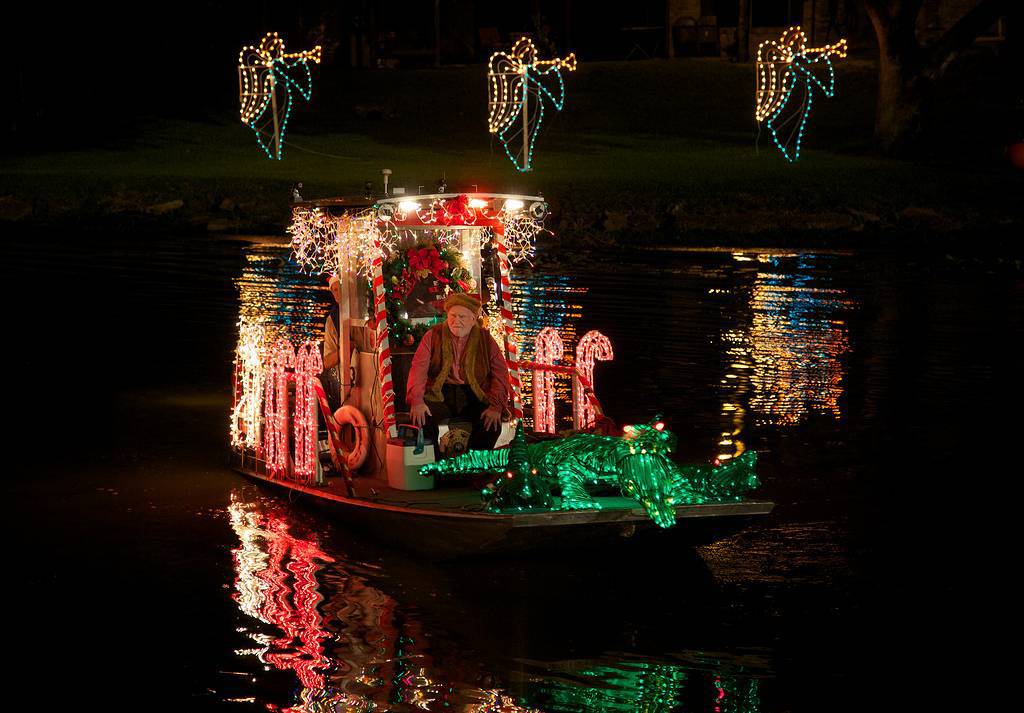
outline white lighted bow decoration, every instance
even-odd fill
[[[240,120],[255,131],[259,144],[269,158],[280,160],[285,133],[292,109],[294,89],[307,102],[312,96],[312,79],[309,62],[319,64],[321,60],[321,46],[316,46],[311,50],[295,53],[286,53],[283,40],[274,32],[266,35],[258,45],[243,48],[239,55],[238,73],[239,77]]]
[[[570,53],[567,57],[538,61],[536,48],[529,38],[521,37],[509,52],[497,52],[490,57],[488,68],[488,87],[489,131],[501,141],[509,158],[519,171],[529,171],[532,167],[533,146],[544,115],[544,98],[550,100],[556,110],[560,111],[564,105],[565,91],[561,70],[575,71],[577,64],[575,53]],[[556,81],[553,89],[545,85],[544,78],[553,76]]]

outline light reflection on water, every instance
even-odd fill
[[[240,610],[254,620],[236,630],[259,644],[256,648],[235,650],[242,668],[257,669],[256,662],[281,670],[293,670],[302,686],[292,710],[320,711],[337,709],[367,711],[399,702],[427,710],[451,703],[453,688],[432,682],[430,657],[421,651],[425,638],[418,622],[402,613],[399,603],[323,552],[316,537],[292,534],[287,512],[233,498],[229,509],[232,527],[241,544],[235,550],[235,598]],[[325,658],[323,642],[329,638],[334,659]],[[499,692],[475,691],[482,697],[500,698]],[[318,578],[325,581],[326,602]]]
[[[566,275],[536,273],[527,275],[514,274],[512,282],[515,310],[517,315],[516,334],[524,361],[532,361],[535,355],[534,341],[538,333],[547,326],[557,330],[564,343],[564,358],[559,362],[563,365],[572,365],[575,361],[574,347],[580,335],[578,328],[583,315],[583,307],[579,300],[590,290],[576,279]],[[569,379],[560,375],[555,377],[555,393],[557,418],[556,428],[560,430],[572,427],[571,408],[571,383]],[[532,406],[532,371],[527,370],[521,373],[525,397],[523,405]],[[529,429],[533,424],[532,416],[528,414],[523,420]]]
[[[762,711],[899,709],[950,708],[950,684],[969,702],[978,699],[970,666],[946,651],[984,651],[984,642],[959,638],[991,604],[988,556],[1005,533],[989,531],[987,509],[960,524],[956,497],[981,476],[1015,472],[1015,450],[1001,446],[1020,418],[1016,351],[1024,313],[1019,262],[934,254],[913,245],[849,256],[692,253],[551,278],[553,297],[571,304],[576,333],[599,328],[616,344],[616,360],[598,365],[598,388],[610,414],[620,420],[644,418],[659,408],[677,429],[686,460],[712,457],[725,433],[762,455],[763,495],[779,504],[768,523],[698,552],[707,572],[679,571],[678,555],[647,563],[651,575],[632,579],[621,571],[636,555],[596,553],[587,560],[602,577],[580,588],[581,560],[558,562],[531,579],[508,576],[505,561],[448,574],[448,587],[437,587],[434,568],[400,569],[392,552],[307,535],[333,531],[333,520],[272,496],[259,497],[235,474],[221,469],[232,325],[239,318],[235,281],[244,268],[247,289],[268,303],[285,260],[238,261],[238,244],[201,237],[115,234],[90,238],[13,230],[9,258],[14,333],[45,343],[52,318],[68,309],[66,293],[44,288],[55,279],[74,285],[74,312],[93,317],[61,323],[83,374],[72,391],[90,415],[52,440],[52,399],[40,399],[38,380],[15,380],[26,467],[11,480],[16,531],[29,534],[34,556],[19,559],[32,600],[13,631],[20,660],[44,663],[39,684],[16,679],[14,701],[54,692],[116,708],[185,699],[179,710],[346,710],[318,703],[319,697],[401,710],[386,664],[398,634],[387,640],[381,620],[416,643],[404,642],[431,679],[476,706],[555,709],[552,700],[600,700],[623,711],[639,699],[637,671],[659,670],[660,681],[686,674],[677,709],[706,713],[721,709],[714,678],[752,684]],[[283,517],[289,535],[334,560],[312,558],[316,615],[294,593],[292,554],[282,555],[283,575],[263,576],[275,530],[256,520],[248,544],[227,525],[225,492],[249,493],[240,503]],[[15,350],[22,371],[66,374],[65,350]],[[516,593],[488,609],[474,582],[489,577]],[[299,619],[260,620],[261,602],[272,590]],[[156,323],[169,338],[134,360],[110,349],[145,347]],[[234,549],[253,554],[240,592],[234,586]],[[18,268],[46,254],[51,280]],[[324,684],[319,691],[302,687],[299,671]],[[301,276],[299,283],[328,298],[316,280]],[[789,330],[793,341],[771,345],[772,337]],[[90,612],[69,626],[65,611]],[[323,316],[315,314],[306,327],[317,332]],[[954,672],[935,688],[935,671]]]
[[[757,425],[787,426],[797,424],[813,411],[841,417],[840,403],[845,373],[844,359],[850,348],[845,315],[858,307],[844,290],[829,284],[828,271],[821,266],[816,255],[755,255],[758,269],[750,284],[741,289],[748,308],[738,313],[736,322],[722,326],[721,338],[726,369],[721,381],[722,415],[727,422],[719,444],[718,458],[726,459],[740,455],[745,449],[743,438],[747,417]],[[733,255],[740,262],[750,260],[750,255]]]
[[[263,518],[234,499],[229,509],[232,527],[241,542],[233,552],[236,570],[235,599],[241,611],[263,623],[279,627],[280,636],[274,637],[258,632],[247,632],[258,648],[237,650],[238,655],[254,655],[262,662],[278,669],[294,671],[304,688],[323,689],[323,671],[330,663],[323,653],[323,640],[327,638],[318,609],[320,601],[317,576],[325,564],[334,560],[321,551],[316,542],[291,536],[284,518]]]
[[[740,455],[746,449],[745,432],[752,426],[794,426],[814,412],[840,418],[849,341],[847,318],[860,305],[829,277],[829,266],[836,256],[761,254],[754,252],[715,256],[715,261],[686,265],[684,275],[673,274],[641,290],[645,294],[653,287],[663,290],[664,309],[658,319],[666,322],[664,337],[674,346],[694,339],[694,333],[706,327],[717,331],[722,378],[712,387],[720,407],[721,429],[714,455],[723,460]],[[614,329],[629,330],[636,317],[629,309],[637,285],[609,279],[608,274],[572,274],[516,273],[513,278],[518,338],[524,361],[533,359],[534,338],[544,326],[557,329],[566,347],[562,365],[574,364],[575,344],[584,332],[596,328],[614,338]],[[320,281],[299,271],[289,259],[287,250],[279,247],[258,246],[245,250],[245,268],[238,282],[241,320],[260,319],[294,342],[321,338],[328,296]],[[559,429],[571,427],[571,382],[560,374],[555,380]],[[597,393],[607,407],[609,390],[622,389],[627,371],[617,364],[618,378],[608,382],[603,375],[610,367],[599,363],[594,373]],[[619,364],[632,363],[639,357],[650,358],[651,343],[638,350],[616,350]],[[690,313],[712,309],[717,318],[712,324],[688,323]],[[522,373],[526,407],[531,406],[531,371]],[[597,295],[626,304],[610,310],[594,299]],[[651,329],[643,323],[637,330]],[[528,410],[527,425],[533,425]]]
[[[670,711],[685,703],[715,712],[759,713],[758,678],[733,672],[713,657],[698,656],[688,661],[655,661],[632,655],[555,663],[519,661],[519,680],[506,688],[475,685],[473,681],[500,678],[469,662],[473,653],[459,645],[453,648],[460,660],[453,661],[447,650],[453,647],[437,641],[416,610],[375,586],[373,567],[327,553],[316,534],[299,534],[287,507],[267,501],[249,500],[235,493],[228,508],[231,527],[238,541],[233,551],[234,579],[232,597],[243,617],[235,631],[245,643],[234,650],[236,660],[219,689],[223,701],[251,702],[268,709],[292,711],[455,710],[483,713],[501,711]],[[299,688],[288,698],[271,681],[278,673],[294,674]]]
[[[244,264],[241,275],[235,282],[239,295],[239,321],[250,323],[263,322],[268,328],[268,342],[281,337],[289,338],[293,343],[322,339],[329,297],[324,281],[301,272],[295,262],[289,259],[290,251],[274,245],[255,245],[243,250]]]
[[[236,649],[242,667],[261,679],[260,666],[295,677],[301,690],[286,704],[305,711],[402,709],[495,711],[686,710],[753,712],[761,710],[759,678],[743,668],[688,654],[681,660],[614,655],[580,661],[503,663],[496,672],[468,662],[461,647],[456,655],[436,645],[443,632],[431,632],[415,608],[375,585],[373,568],[325,549],[315,536],[294,534],[286,511],[236,499],[231,506],[232,525],[240,543],[235,552],[235,600],[249,621],[238,631],[248,639]],[[543,327],[556,327],[566,344],[565,364],[571,364],[578,336],[593,328],[606,333],[616,346],[616,361],[598,365],[594,375],[599,397],[623,410],[667,409],[679,424],[701,398],[706,420],[720,417],[719,436],[711,451],[724,460],[748,449],[752,428],[794,428],[813,413],[841,420],[850,341],[848,319],[861,305],[830,277],[834,256],[759,254],[715,254],[651,269],[641,282],[628,273],[519,273],[514,278],[518,335],[524,360],[533,358],[533,339]],[[282,248],[261,246],[247,249],[242,277],[238,282],[242,318],[260,317],[294,341],[320,337],[328,296],[319,281],[294,269]],[[722,543],[707,550],[712,562],[746,561],[751,547],[740,537],[738,544]],[[557,380],[559,427],[569,427],[571,418],[569,379]],[[256,683],[257,699],[275,697]],[[311,314],[299,308],[313,300],[319,304]],[[253,691],[233,691],[238,699],[252,698]],[[523,374],[529,394],[530,373]]]

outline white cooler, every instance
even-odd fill
[[[423,465],[434,462],[434,450],[432,442],[420,440],[419,444],[422,449],[422,453],[415,453],[418,444],[416,438],[399,438],[388,439],[386,450],[387,480],[390,487],[401,490],[419,490],[432,489],[434,485],[434,476],[423,476],[419,474],[419,468]]]

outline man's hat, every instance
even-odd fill
[[[479,317],[481,313],[481,302],[478,297],[464,293],[452,293],[445,299],[444,306],[444,310],[447,311],[456,306],[460,306],[469,310]]]

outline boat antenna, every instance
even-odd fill
[[[383,176],[384,190],[383,192],[386,197],[388,194],[388,190],[389,176],[392,175],[392,170],[388,168],[382,168],[381,172]]]

